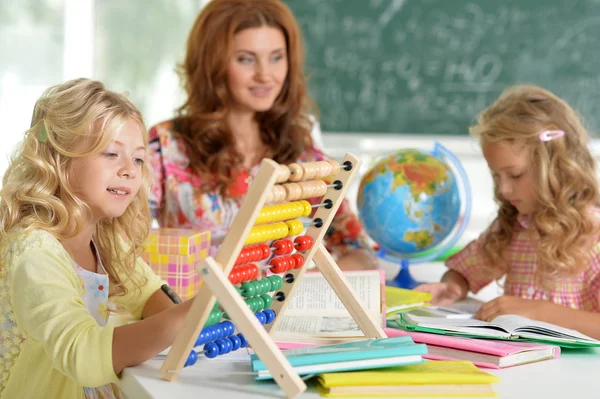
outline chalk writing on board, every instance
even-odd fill
[[[302,27],[307,55],[306,71],[309,78],[310,91],[319,106],[321,123],[325,131],[338,131],[443,134],[466,134],[473,118],[495,98],[508,85],[520,83],[538,84],[555,92],[578,108],[593,129],[597,129],[600,106],[600,35],[600,0],[575,0],[567,2],[560,0],[504,0],[499,2],[454,0],[286,0]]]

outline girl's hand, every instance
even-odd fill
[[[476,314],[474,318],[490,322],[496,317],[505,314],[512,314],[538,320],[544,319],[543,314],[549,302],[541,300],[533,300],[510,296],[501,296],[483,304]]]
[[[432,305],[443,306],[448,306],[460,299],[463,295],[460,287],[458,284],[450,282],[440,282],[438,283],[430,283],[422,284],[414,288],[415,291],[428,292],[432,294],[432,298],[430,302]]]

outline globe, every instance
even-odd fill
[[[369,236],[382,248],[380,255],[388,259],[394,259],[401,263],[415,263],[428,261],[439,257],[453,246],[463,233],[469,219],[471,206],[471,190],[466,174],[457,158],[448,150],[439,143],[435,143],[434,149],[430,151],[415,149],[401,149],[386,156],[374,164],[361,180],[357,197],[357,207],[360,220]]]

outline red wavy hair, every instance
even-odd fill
[[[287,47],[288,73],[279,95],[270,110],[256,114],[262,140],[274,161],[285,164],[293,162],[313,145],[310,133],[312,123],[309,116],[314,110],[313,103],[308,95],[303,68],[304,56],[300,30],[290,9],[281,0],[213,0],[207,4],[197,18],[189,35],[185,59],[177,68],[187,94],[187,100],[178,110],[178,116],[175,120],[175,128],[186,143],[191,168],[197,173],[204,175],[209,174],[214,176],[213,182],[202,189],[206,191],[217,189],[226,197],[226,187],[234,180],[236,170],[242,165],[243,157],[235,149],[233,136],[224,121],[232,105],[232,99],[227,87],[226,76],[227,67],[232,55],[232,42],[235,35],[245,29],[266,26],[279,28],[284,35]]]

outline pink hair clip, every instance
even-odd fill
[[[557,138],[563,137],[565,133],[561,130],[548,130],[548,131],[541,132],[539,136],[540,140],[546,142],[546,141],[550,141]]]

